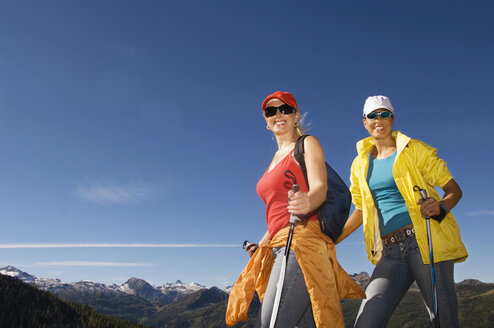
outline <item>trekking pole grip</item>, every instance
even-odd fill
[[[419,186],[415,186],[413,187],[414,191],[419,191],[419,192],[421,196],[424,201],[428,199],[428,195],[426,190],[422,188],[419,187]]]
[[[301,220],[298,215],[292,214],[291,214],[289,222],[292,224],[294,224],[301,221]],[[292,189],[294,193],[297,193],[299,190],[299,185],[294,183]]]
[[[427,200],[428,198],[427,191],[425,189],[421,189],[420,191],[421,197],[424,199],[422,200]]]

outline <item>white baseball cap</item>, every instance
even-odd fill
[[[385,109],[389,111],[394,114],[394,107],[393,107],[389,98],[385,96],[379,95],[375,96],[371,96],[367,98],[364,105],[363,112],[364,116],[372,112],[377,109]]]

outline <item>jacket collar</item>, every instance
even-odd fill
[[[368,137],[359,141],[358,141],[356,145],[358,154],[361,155],[366,154],[370,152],[374,146],[374,143],[372,137]],[[407,145],[411,138],[407,136],[399,131],[393,131],[392,133],[392,137],[396,140],[397,148],[397,153],[399,154]]]

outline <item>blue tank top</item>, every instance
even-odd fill
[[[381,236],[386,235],[407,225],[411,224],[411,219],[408,212],[405,201],[398,189],[394,180],[392,170],[397,155],[396,150],[392,155],[384,159],[376,159],[370,156],[367,180],[376,207],[378,211],[379,217]]]

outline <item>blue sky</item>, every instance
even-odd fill
[[[486,1],[304,1],[19,1],[2,4],[0,19],[0,265],[13,265],[39,277],[53,277],[68,282],[84,279],[121,284],[133,275],[157,285],[178,280],[222,287],[235,281],[248,259],[240,247],[244,239],[259,240],[266,229],[263,203],[254,190],[277,147],[261,115],[260,105],[264,97],[275,90],[292,91],[313,129],[309,131],[320,139],[328,162],[348,181],[350,165],[356,153],[355,142],[368,135],[361,123],[361,109],[367,95],[389,95],[396,109],[395,128],[436,147],[465,194],[454,212],[470,255],[467,261],[456,266],[456,282],[470,277],[493,283],[494,255],[489,251],[494,225],[492,146],[494,51],[493,3]],[[349,273],[372,270],[373,266],[366,260],[361,228],[336,248],[340,262]]]

